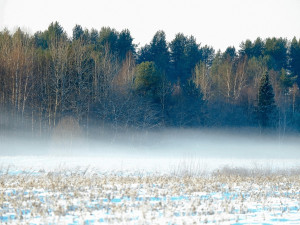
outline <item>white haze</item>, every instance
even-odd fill
[[[226,167],[274,170],[281,169],[299,169],[300,163],[300,142],[299,135],[285,135],[277,133],[270,135],[260,135],[257,130],[250,132],[246,130],[239,131],[227,130],[200,129],[196,130],[188,129],[167,129],[162,131],[134,132],[115,132],[103,130],[98,134],[89,139],[76,137],[60,139],[54,139],[52,134],[46,135],[41,138],[33,138],[28,135],[5,135],[0,137],[0,166],[4,169],[8,167],[14,170],[46,170],[84,168],[89,168],[101,172],[121,171],[170,173],[180,169],[197,170],[203,172],[207,172]]]
[[[54,21],[58,21],[71,37],[73,28],[77,23],[89,29],[94,28],[99,29],[104,26],[110,26],[120,31],[127,28],[130,30],[136,44],[140,43],[140,47],[149,42],[157,30],[164,30],[167,36],[167,40],[170,41],[174,38],[176,33],[181,32],[187,35],[194,35],[198,42],[201,42],[202,46],[206,44],[223,51],[229,46],[234,45],[237,49],[240,43],[248,39],[255,40],[258,36],[263,38],[272,37],[285,37],[291,40],[295,36],[299,39],[300,23],[300,1],[298,0],[221,0],[174,0],[170,1],[164,0],[104,0],[100,1],[92,0],[62,0],[25,0],[0,0],[0,29],[6,27],[10,30],[20,27],[32,33],[46,30],[50,23]]]

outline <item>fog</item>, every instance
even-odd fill
[[[298,169],[300,165],[300,141],[299,134],[282,135],[278,133],[268,134],[260,134],[258,130],[241,129],[237,130],[229,129],[167,129],[152,131],[120,131],[105,129],[97,129],[87,135],[70,133],[70,131],[64,131],[56,135],[52,133],[43,135],[38,137],[26,132],[20,132],[12,134],[2,134],[0,148],[0,167],[5,168],[9,167],[18,170],[30,169],[37,170],[88,168],[102,172],[115,171],[139,171],[168,173],[180,170],[211,171],[225,167],[236,168],[257,168],[269,170],[284,169]]]

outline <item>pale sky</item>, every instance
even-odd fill
[[[194,35],[198,41],[202,46],[206,44],[223,51],[229,46],[234,46],[238,48],[240,43],[248,39],[253,40],[260,36],[261,38],[272,37],[283,37],[291,39],[295,36],[300,39],[300,0],[0,0],[0,31],[5,27],[12,31],[19,27],[32,34],[37,31],[44,31],[52,21],[59,21],[70,37],[72,34],[72,29],[76,24],[80,24],[84,28],[95,28],[99,30],[104,26],[109,26],[119,31],[126,28],[130,30],[136,44],[140,44],[139,47],[150,42],[156,31],[160,30],[164,30],[167,36],[167,40],[170,41],[174,38],[176,33],[181,32],[187,35]]]

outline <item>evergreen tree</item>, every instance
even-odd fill
[[[253,55],[253,45],[251,41],[252,40],[247,39],[246,41],[241,43],[240,46],[239,54],[243,56],[246,55],[249,57],[247,58],[251,58]]]
[[[229,58],[232,62],[237,56],[236,52],[235,47],[227,47],[227,48],[223,54],[224,59],[227,59],[229,56]]]
[[[274,95],[272,86],[269,80],[269,76],[268,72],[265,72],[260,81],[260,83],[258,95],[258,104],[257,111],[258,115],[259,125],[264,128],[270,126],[273,112],[274,114],[275,106]]]
[[[161,75],[154,62],[148,62],[148,61],[142,63],[138,65],[136,69],[136,73],[134,81],[134,88],[136,92],[140,95],[145,97],[149,97],[156,101],[158,97],[158,89],[162,78]]]
[[[44,34],[40,31],[39,31],[35,33],[34,36],[34,42],[36,47],[39,48],[46,49],[48,48],[48,44]]]
[[[133,43],[133,38],[132,38],[129,30],[127,29],[123,30],[122,30],[117,41],[117,47],[119,52],[119,56],[120,60],[124,60],[126,58],[126,54],[129,52],[135,54],[135,46]]]
[[[49,42],[53,42],[53,41],[61,39],[66,40],[67,40],[67,35],[62,26],[57,22],[53,23],[53,21],[49,26],[47,30],[45,31],[43,35],[45,36],[48,43],[48,48],[49,46]]]
[[[265,44],[261,38],[259,37],[254,41],[252,49],[252,57],[254,57],[258,58],[263,56],[263,52],[265,48]]]
[[[106,51],[110,51],[108,52],[112,54],[115,55],[119,52],[117,52],[118,48],[118,37],[119,35],[117,31],[116,30],[109,27],[102,27],[99,33],[99,42],[102,47],[102,51],[104,52]]]
[[[283,68],[286,70],[288,61],[287,40],[282,38],[267,38],[265,42],[264,55],[265,56],[267,56],[267,60],[269,69],[273,69],[274,70],[279,71]]]
[[[166,35],[164,31],[158,31],[154,36],[151,43],[150,44],[150,49],[153,59],[152,59],[159,70],[163,73],[167,73],[169,68],[170,57],[169,53],[168,46],[166,39]]]
[[[255,57],[258,58],[263,56],[263,53],[265,49],[265,44],[261,38],[259,37],[252,43],[248,38],[246,41],[241,43],[239,52],[241,56],[247,55],[248,59],[249,58]]]
[[[142,46],[138,53],[138,57],[137,62],[139,64],[143,62],[152,61],[153,61],[153,58],[151,53],[151,49],[149,44],[146,44],[143,48]]]
[[[197,63],[201,60],[201,55],[200,46],[201,45],[197,44],[195,37],[191,36],[186,39],[185,52],[185,60],[186,68],[187,78],[190,78],[195,67]]]
[[[140,63],[148,61],[153,61],[155,64],[157,68],[161,73],[168,74],[169,71],[170,55],[168,47],[168,44],[166,40],[166,36],[164,31],[158,31],[154,36],[150,44],[143,47],[141,49],[139,53],[139,57],[138,62]]]
[[[187,37],[183,35],[185,34],[179,33],[177,33],[173,41],[171,41],[170,46],[171,55],[172,73],[172,79],[175,81],[179,79],[182,80],[186,80],[187,77],[186,72],[186,65],[185,48],[187,40]]]
[[[77,40],[83,37],[84,32],[81,26],[76,24],[74,28],[73,29],[73,40]]]
[[[60,39],[65,40],[69,39],[67,37],[67,35],[62,26],[57,22],[53,23],[53,21],[48,27],[48,29],[43,32],[41,32],[39,31],[34,34],[34,42],[36,47],[44,49],[48,49],[50,46],[51,41],[52,43],[59,40]]]
[[[215,50],[211,47],[206,45],[203,47],[201,47],[200,51],[201,61],[202,61],[206,64],[210,66],[212,65],[215,55]],[[196,63],[199,63],[200,59],[199,61]]]
[[[90,40],[91,44],[96,45],[99,37],[98,31],[96,29],[92,29],[90,33]]]
[[[288,94],[289,90],[289,88],[291,88],[295,82],[297,78],[297,76],[293,76],[286,71],[286,70],[282,68],[280,72],[279,84],[281,89],[282,89],[285,94]]]
[[[300,39],[299,41],[294,37],[291,43],[289,56],[290,58],[290,63],[289,61],[290,66],[290,70],[291,70],[293,76],[297,77],[297,82],[299,87],[300,85]]]

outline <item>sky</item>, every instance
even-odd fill
[[[300,39],[300,0],[150,0],[30,0],[0,0],[0,30],[7,28],[12,31],[19,27],[32,34],[37,31],[42,31],[46,30],[50,23],[57,20],[63,27],[70,37],[71,36],[73,27],[77,24],[89,29],[94,28],[99,30],[104,26],[109,26],[119,31],[123,29],[129,29],[134,39],[134,43],[140,46],[150,42],[156,31],[163,30],[166,32],[167,40],[170,41],[175,37],[175,34],[180,32],[186,35],[193,35],[201,46],[208,45],[212,46],[223,51],[229,46],[234,46],[238,48],[241,42],[247,39],[254,40],[258,37],[264,38],[271,37],[282,37],[291,39],[295,36]]]

